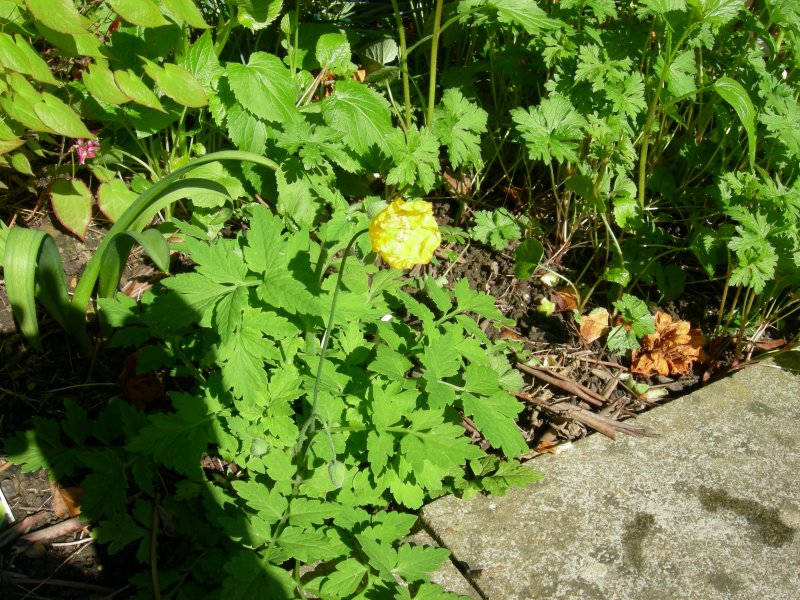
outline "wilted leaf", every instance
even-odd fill
[[[656,332],[644,336],[641,341],[641,347],[633,351],[631,358],[632,362],[631,371],[636,374],[645,375],[659,374],[664,376],[678,374],[688,374],[691,369],[693,363],[701,359],[702,347],[706,342],[706,338],[697,330],[692,330],[689,321],[674,321],[670,315],[658,310],[655,317],[656,325]]]
[[[583,317],[580,322],[580,334],[583,340],[588,344],[598,339],[607,333],[609,329],[609,312],[604,308],[596,308],[587,315]]]

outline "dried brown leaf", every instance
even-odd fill
[[[589,344],[598,339],[607,333],[609,329],[609,312],[604,308],[596,308],[587,315],[582,317],[579,330],[581,337],[585,343]]]
[[[689,321],[674,321],[670,315],[661,311],[656,312],[656,329],[654,333],[644,336],[641,343],[641,347],[632,352],[631,372],[642,375],[648,375],[657,374],[665,376],[679,374],[688,374],[691,370],[693,363],[702,359],[702,348],[707,340],[698,330],[692,330]]]

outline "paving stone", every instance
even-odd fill
[[[800,353],[793,352],[776,364],[754,366],[641,416],[635,421],[659,437],[634,438],[620,435],[615,442],[596,434],[576,443],[571,451],[534,460],[531,464],[546,476],[523,490],[513,490],[504,497],[481,497],[465,501],[448,496],[425,507],[422,520],[467,569],[473,583],[488,600],[541,599],[669,599],[674,598],[787,600],[800,596],[800,375]]]

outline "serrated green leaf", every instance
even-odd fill
[[[404,132],[398,129],[394,130],[387,138],[389,152],[392,158],[394,165],[387,174],[386,183],[400,187],[415,186],[423,193],[430,191],[436,183],[436,174],[439,170],[439,145],[435,136],[427,129],[420,130],[413,126]]]
[[[512,487],[524,488],[531,483],[542,480],[543,475],[528,465],[523,465],[515,460],[500,462],[497,471],[489,476],[481,478],[481,485],[488,492],[493,495],[502,496]]]
[[[340,33],[325,33],[318,38],[315,50],[315,56],[320,66],[337,75],[345,74],[353,70],[353,66],[350,60],[351,56],[351,49],[346,37]]]
[[[397,564],[397,552],[388,544],[379,542],[370,538],[363,534],[357,534],[356,537],[362,550],[366,554],[369,564],[379,571],[384,577],[391,578],[391,573]]]
[[[364,85],[354,81],[337,81],[334,93],[323,101],[321,107],[323,117],[326,123],[344,135],[344,143],[359,154],[366,154],[371,146],[376,146],[383,151],[387,149],[386,139],[392,132],[390,108],[386,98]]]
[[[321,588],[322,597],[331,598],[339,598],[350,597],[359,586],[367,572],[368,567],[355,559],[350,558],[340,562],[336,566],[336,570],[325,578]]]
[[[87,32],[83,25],[83,20],[72,0],[25,0],[25,3],[33,16],[39,21],[49,28],[61,33],[70,34],[86,34]]]
[[[482,163],[480,144],[480,135],[486,131],[487,119],[487,113],[483,109],[467,100],[460,91],[454,88],[446,89],[440,102],[440,106],[435,110],[433,132],[447,148],[450,161],[455,169],[465,166],[479,167]]]
[[[626,269],[619,267],[608,267],[603,275],[603,280],[618,284],[624,287],[630,282],[631,276],[630,272]]]
[[[156,3],[151,0],[107,0],[107,2],[116,13],[125,20],[132,24],[144,27],[159,27],[165,25],[169,25],[169,21],[164,18]]]
[[[553,94],[542,100],[539,106],[526,109],[516,108],[511,111],[511,116],[523,138],[531,158],[548,162],[552,160],[575,162],[578,158],[577,151],[579,142],[583,139],[583,131],[586,121],[566,97],[558,94]]]
[[[50,190],[51,203],[56,216],[62,225],[81,239],[84,240],[91,218],[92,195],[88,188],[81,180],[75,179],[68,180],[60,178],[54,181]]]
[[[46,127],[59,134],[67,137],[80,138],[92,138],[93,136],[83,123],[77,113],[68,105],[56,97],[48,93],[42,93],[42,100],[34,105],[33,109],[36,115]]]
[[[260,518],[264,519],[267,523],[272,524],[277,522],[282,518],[289,507],[289,501],[275,489],[270,489],[267,485],[252,480],[250,481],[234,481],[231,485],[240,497],[245,500],[249,508],[257,512]]]
[[[548,17],[546,12],[535,3],[527,0],[490,0],[489,4],[497,10],[499,22],[521,26],[528,34],[535,35],[547,30],[558,29],[563,25],[560,21]]]
[[[501,449],[508,458],[515,457],[527,450],[527,446],[515,421],[516,416],[522,410],[523,405],[506,392],[496,392],[491,397],[478,398],[469,393],[462,394],[461,398],[465,414],[471,416],[477,427],[493,447]]]
[[[240,24],[254,32],[266,28],[280,15],[283,3],[282,0],[237,0],[237,4],[239,8],[237,19]]]
[[[206,91],[212,88],[212,84],[224,70],[221,66],[214,48],[213,39],[210,31],[206,31],[203,35],[198,38],[191,46],[181,62],[183,67],[189,71],[200,83]]]
[[[290,72],[278,57],[264,52],[254,52],[250,57],[247,65],[230,63],[225,67],[228,82],[238,102],[251,113],[269,122],[290,122],[299,118],[299,111],[295,108],[296,94],[295,86]]]
[[[390,380],[400,380],[404,378],[406,373],[412,368],[413,363],[401,354],[385,345],[382,344],[377,346],[376,358],[370,363],[369,368],[372,372],[386,376]]]
[[[412,582],[426,579],[428,574],[434,572],[448,559],[450,552],[445,548],[436,548],[404,544],[399,547],[397,554],[397,563],[394,571],[407,581]]]
[[[223,582],[221,597],[228,598],[293,598],[295,591],[295,582],[289,573],[283,569],[270,563],[268,559],[251,550],[244,550],[232,556],[225,564],[224,569],[229,575]]]
[[[227,108],[226,124],[229,136],[237,148],[245,151],[257,153],[264,153],[266,142],[268,138],[267,127],[264,122],[247,111],[237,102]]]

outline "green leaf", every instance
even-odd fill
[[[532,275],[540,263],[544,253],[544,248],[541,242],[533,238],[528,238],[521,243],[515,250],[514,255],[514,269],[515,277],[521,281]]]
[[[483,109],[467,100],[459,90],[452,88],[445,90],[438,108],[434,114],[434,121],[433,132],[448,149],[448,156],[453,167],[457,169],[466,166],[480,167],[482,163],[480,144],[480,134],[486,132],[487,120],[487,113]]]
[[[603,274],[603,280],[618,284],[624,287],[630,282],[631,276],[630,272],[627,269],[619,267],[608,267]]]
[[[234,481],[231,485],[240,497],[247,503],[248,507],[255,511],[260,517],[270,524],[276,523],[282,518],[289,507],[289,501],[275,489],[271,489],[262,483],[253,480],[249,481]]]
[[[266,142],[268,138],[267,127],[264,122],[247,111],[237,102],[227,108],[227,114],[226,123],[229,135],[234,144],[241,150],[257,153],[264,153]]]
[[[192,108],[200,108],[208,105],[208,99],[202,86],[189,71],[175,64],[166,63],[162,69],[154,63],[147,61],[145,65],[145,71],[156,83],[162,92],[179,104]]]
[[[346,37],[340,33],[325,33],[318,37],[315,52],[316,58],[321,67],[325,68],[332,73],[336,75],[342,75],[351,72],[354,68],[350,60],[351,56],[351,49]]]
[[[60,223],[83,241],[91,219],[92,194],[82,180],[74,179],[68,180],[60,178],[54,181],[51,187],[50,193],[53,210]]]
[[[63,136],[75,138],[92,138],[93,136],[83,123],[77,113],[68,105],[56,97],[48,93],[43,93],[41,101],[35,104],[33,108],[36,115],[46,127]]]
[[[115,178],[106,183],[103,183],[99,186],[97,194],[97,203],[99,208],[103,213],[112,223],[117,221],[133,203],[137,199],[139,195],[129,189],[123,180]]]
[[[428,574],[434,572],[448,559],[450,552],[445,548],[436,548],[404,544],[399,547],[397,555],[397,563],[394,571],[407,581],[411,582],[427,579]]]
[[[194,479],[201,479],[203,475],[201,464],[201,456],[214,441],[210,418],[204,399],[190,394],[172,393],[172,399],[176,409],[176,413],[167,413],[153,414],[148,417],[148,425],[142,428],[127,444],[126,449],[131,452],[150,456],[162,464]]]
[[[574,162],[578,160],[577,152],[579,143],[584,137],[583,128],[586,124],[585,120],[565,96],[553,94],[543,100],[538,107],[530,107],[526,110],[521,108],[516,108],[511,111],[512,120],[517,124],[517,128],[525,142],[531,159],[548,162],[552,160]]]
[[[192,27],[206,29],[210,26],[206,24],[200,11],[193,0],[160,0],[163,7],[181,24],[185,23]]]
[[[476,240],[485,244],[489,244],[498,251],[503,250],[511,240],[519,238],[521,231],[512,214],[506,208],[498,208],[490,211],[484,210],[475,212],[475,224],[470,230],[470,235]]]
[[[501,449],[508,458],[515,457],[524,452],[528,449],[520,431],[515,422],[516,415],[522,410],[523,405],[506,392],[500,391],[491,396],[479,398],[469,393],[463,393],[461,397],[465,414],[472,417],[477,427],[493,447]]]
[[[0,62],[5,68],[29,75],[39,81],[53,85],[59,85],[58,81],[54,78],[47,64],[27,42],[24,38],[17,33],[13,39],[7,33],[0,33]]]
[[[224,580],[220,598],[274,598],[278,599],[291,598],[295,597],[295,582],[287,571],[269,562],[266,558],[251,550],[245,550],[233,555],[225,564],[224,569],[230,575]]]
[[[340,562],[336,566],[336,570],[325,578],[321,588],[321,596],[325,598],[339,598],[350,597],[354,593],[361,583],[369,568],[357,560],[351,558]]]
[[[8,231],[2,260],[6,293],[19,329],[35,349],[41,350],[35,300],[38,296],[48,311],[62,327],[67,325],[69,317],[68,312],[70,307],[65,277],[59,252],[52,238],[43,232],[14,226]]]
[[[390,381],[395,380],[402,380],[407,372],[413,367],[413,363],[400,353],[393,350],[385,345],[381,344],[377,346],[376,358],[368,367],[372,372],[386,376]]]
[[[144,27],[157,27],[165,25],[169,25],[169,21],[165,19],[158,7],[152,0],[107,0],[107,2],[116,13],[125,20],[132,24]]]
[[[354,81],[341,80],[336,82],[335,92],[321,103],[322,116],[327,124],[343,134],[345,144],[359,154],[366,154],[373,145],[382,150],[387,150],[386,138],[392,133],[390,106],[384,97],[366,86]]]
[[[140,233],[135,231],[127,231],[114,236],[113,243],[103,255],[103,262],[100,275],[98,296],[109,297],[115,295],[121,275],[134,244],[138,243],[153,262],[162,272],[168,272],[170,253],[169,246],[163,234],[156,229],[149,229]]]
[[[117,85],[113,72],[103,65],[95,63],[90,66],[88,70],[84,71],[82,75],[82,80],[88,91],[92,96],[101,101],[109,104],[118,105],[130,102],[132,99],[122,92]]]
[[[106,58],[101,49],[101,43],[95,35],[87,32],[76,34],[62,33],[46,26],[43,22],[36,20],[34,26],[44,39],[60,50],[66,55],[74,58],[91,57],[102,59]]]
[[[118,70],[114,72],[114,79],[120,91],[137,103],[161,112],[166,112],[155,94],[140,77],[130,70]]]
[[[280,15],[282,8],[283,0],[237,0],[236,3],[239,8],[237,19],[240,24],[254,32],[266,28]]]
[[[370,538],[363,534],[356,534],[356,538],[367,557],[369,564],[379,571],[381,575],[387,578],[391,578],[391,574],[397,563],[398,554],[389,544],[379,542]]]
[[[389,151],[395,166],[387,174],[386,183],[390,185],[405,186],[415,186],[423,193],[427,193],[436,183],[436,173],[440,170],[439,159],[439,145],[435,136],[427,129],[420,130],[413,126],[404,133],[398,129],[394,130],[388,138]]]
[[[619,311],[622,318],[630,327],[636,337],[640,338],[644,336],[655,332],[655,319],[651,314],[645,302],[634,296],[628,294],[624,294],[621,299],[614,302],[613,305]]]
[[[546,12],[535,3],[528,0],[490,0],[489,4],[497,10],[499,22],[521,26],[527,33],[533,35],[540,34],[546,30],[558,29],[563,25],[560,21],[549,18]]]
[[[527,465],[521,464],[515,460],[500,462],[496,472],[490,475],[481,478],[481,484],[484,489],[492,495],[502,496],[512,487],[524,488],[529,484],[541,480],[544,475]]]
[[[73,0],[25,0],[26,5],[36,20],[40,21],[49,28],[58,32],[68,34],[86,34],[87,32],[83,25],[83,19],[75,6]]]
[[[755,108],[748,94],[742,85],[735,80],[727,76],[723,76],[716,80],[713,87],[720,97],[733,107],[739,118],[746,132],[748,139],[748,152],[750,168],[752,171],[755,167],[756,140],[757,142],[755,123]]]
[[[712,25],[718,26],[723,25],[735,17],[739,11],[745,8],[744,3],[740,0],[688,0],[688,4],[697,9],[700,14],[703,21]]]
[[[295,108],[296,94],[295,86],[290,72],[278,57],[264,52],[254,52],[250,57],[247,65],[230,63],[225,68],[228,82],[237,100],[251,113],[269,122],[290,122],[299,118],[299,111]]]
[[[207,31],[195,41],[184,56],[182,62],[182,66],[188,70],[200,83],[206,91],[212,88],[212,83],[224,70],[221,66],[214,48],[213,39],[210,31]]]
[[[21,152],[13,153],[10,158],[11,166],[20,173],[27,175],[33,176],[34,174],[31,168],[30,162],[27,156]]]

